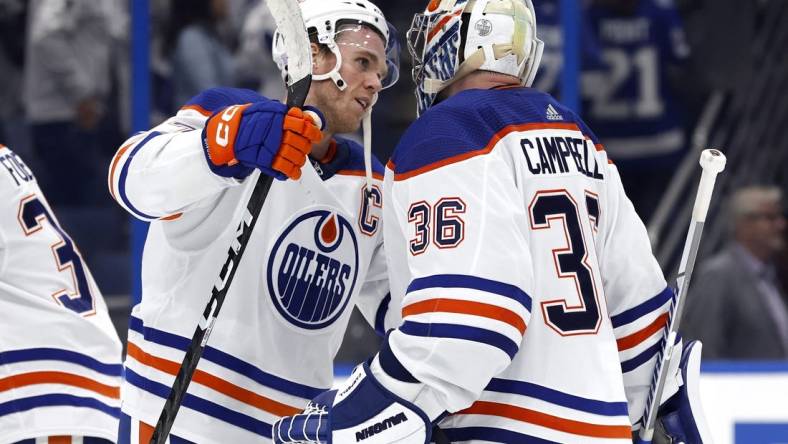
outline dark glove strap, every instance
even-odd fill
[[[435,444],[450,444],[451,442],[445,433],[439,426],[435,425],[433,428],[432,433],[431,442]]]

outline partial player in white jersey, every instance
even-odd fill
[[[326,125],[322,132],[304,112],[246,90],[219,87],[203,92],[184,105],[177,114],[152,130],[136,135],[119,149],[109,169],[109,188],[116,201],[138,219],[151,221],[142,259],[142,301],[132,308],[122,399],[120,443],[147,442],[172,386],[173,380],[236,235],[236,227],[260,173],[291,180],[307,174],[322,178],[313,183],[277,179],[272,185],[189,389],[172,428],[171,442],[230,443],[270,441],[272,425],[279,417],[300,412],[311,398],[333,385],[333,363],[354,304],[372,320],[388,289],[381,225],[383,164],[375,160],[372,177],[366,177],[362,146],[334,134],[356,131],[381,90],[393,83],[397,76],[395,36],[378,8],[367,0],[308,0],[299,3],[311,38],[314,76],[306,103],[319,109]],[[274,53],[285,76],[286,56],[275,41]],[[222,152],[220,139],[232,148]],[[301,168],[309,153],[310,165]]]
[[[104,300],[76,246],[60,225],[29,168],[11,149],[0,144],[0,313],[4,314],[0,326],[0,443],[24,442],[93,443],[115,442],[118,427],[122,345],[111,321]]]
[[[420,118],[406,131],[386,168],[384,226],[393,307],[401,307],[402,323],[390,333],[372,363],[358,366],[344,386],[316,397],[305,413],[281,420],[274,428],[279,442],[429,443],[433,423],[441,429],[432,436],[436,442],[573,443],[629,443],[642,414],[673,296],[653,255],[645,229],[624,192],[617,170],[592,132],[573,111],[546,94],[529,88],[540,59],[543,43],[537,39],[534,9],[530,0],[431,1],[424,13],[416,15],[409,35]],[[668,381],[662,417],[669,434],[692,443],[700,443],[688,393],[698,376],[674,368]],[[684,351],[699,353],[699,346]]]

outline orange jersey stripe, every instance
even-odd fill
[[[300,413],[302,409],[287,405],[259,395],[201,370],[197,369],[194,374],[193,381],[239,401],[278,416],[286,416]],[[139,362],[143,364],[173,376],[177,374],[181,364],[146,353],[132,342],[128,342],[127,346],[128,354]]]
[[[166,221],[170,221],[175,220],[181,217],[183,213],[175,213],[175,214],[168,216],[160,218],[160,220]]]
[[[513,326],[523,335],[527,327],[521,317],[512,311],[495,305],[473,301],[440,298],[438,299],[431,299],[414,303],[407,306],[402,309],[402,314],[403,318],[411,315],[434,312],[444,312],[466,314],[485,317],[503,322]]]
[[[667,325],[669,315],[668,313],[664,313],[643,329],[628,336],[618,339],[617,342],[618,350],[621,351],[629,349],[636,346],[652,335],[660,330]]]
[[[21,374],[0,379],[0,392],[21,387],[39,384],[59,384],[72,386],[88,390],[110,398],[119,399],[120,389],[118,386],[112,386],[103,384],[83,376],[57,371],[39,371]]]
[[[359,176],[364,177],[367,173],[363,170],[355,170],[343,169],[345,170],[340,170],[335,173],[339,175]],[[380,180],[385,180],[382,174],[373,171],[371,176],[375,179]]]
[[[151,440],[154,431],[154,427],[146,423],[139,421],[138,435],[139,439],[139,444],[149,444]]]
[[[109,180],[109,184],[110,192],[113,198],[117,201],[119,201],[115,193],[114,180],[115,171],[117,166],[120,159],[125,153],[134,143],[130,143],[120,148],[113,158],[110,171]]]
[[[594,424],[567,419],[525,408],[505,404],[483,401],[477,401],[470,407],[457,414],[473,414],[498,416],[516,420],[572,434],[586,436],[602,438],[616,438],[631,439],[631,433],[630,426],[622,425],[608,425]]]
[[[330,163],[334,158],[336,154],[337,150],[337,144],[335,139],[330,139],[328,149],[322,158],[318,160],[319,163],[324,164]]]
[[[528,131],[546,129],[554,129],[580,131],[579,127],[573,123],[527,123],[507,126],[494,135],[485,147],[477,150],[471,151],[446,158],[442,160],[426,165],[406,173],[395,174],[395,181],[404,180],[450,164],[455,163],[481,155],[488,154],[501,139],[513,132]],[[393,167],[393,163],[389,162],[389,166]]]
[[[213,113],[207,110],[199,105],[194,104],[192,105],[187,105],[180,108],[180,110],[192,110],[197,112],[207,117],[212,115]]]
[[[47,440],[47,444],[72,444],[72,437],[70,436],[50,436]]]

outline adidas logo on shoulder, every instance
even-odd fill
[[[553,106],[552,104],[548,104],[546,111],[546,118],[549,120],[553,121],[560,120],[564,120],[563,116],[559,113],[557,111]]]

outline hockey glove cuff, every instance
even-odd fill
[[[305,112],[299,108],[289,108],[278,101],[269,100],[254,103],[229,106],[218,111],[209,118],[203,131],[203,146],[209,167],[217,175],[239,179],[246,178],[256,167],[264,173],[281,180],[288,178],[295,179],[300,178],[300,168],[304,164],[313,144],[319,141],[322,135],[311,113],[316,111]]]
[[[397,443],[402,444],[425,444],[430,442],[432,425],[424,413],[416,406],[396,396],[381,385],[374,377],[366,363],[356,367],[346,382],[338,389],[325,392],[315,398],[301,414],[282,418],[273,426],[272,435],[274,443],[297,443],[334,444],[363,442],[365,444]]]

